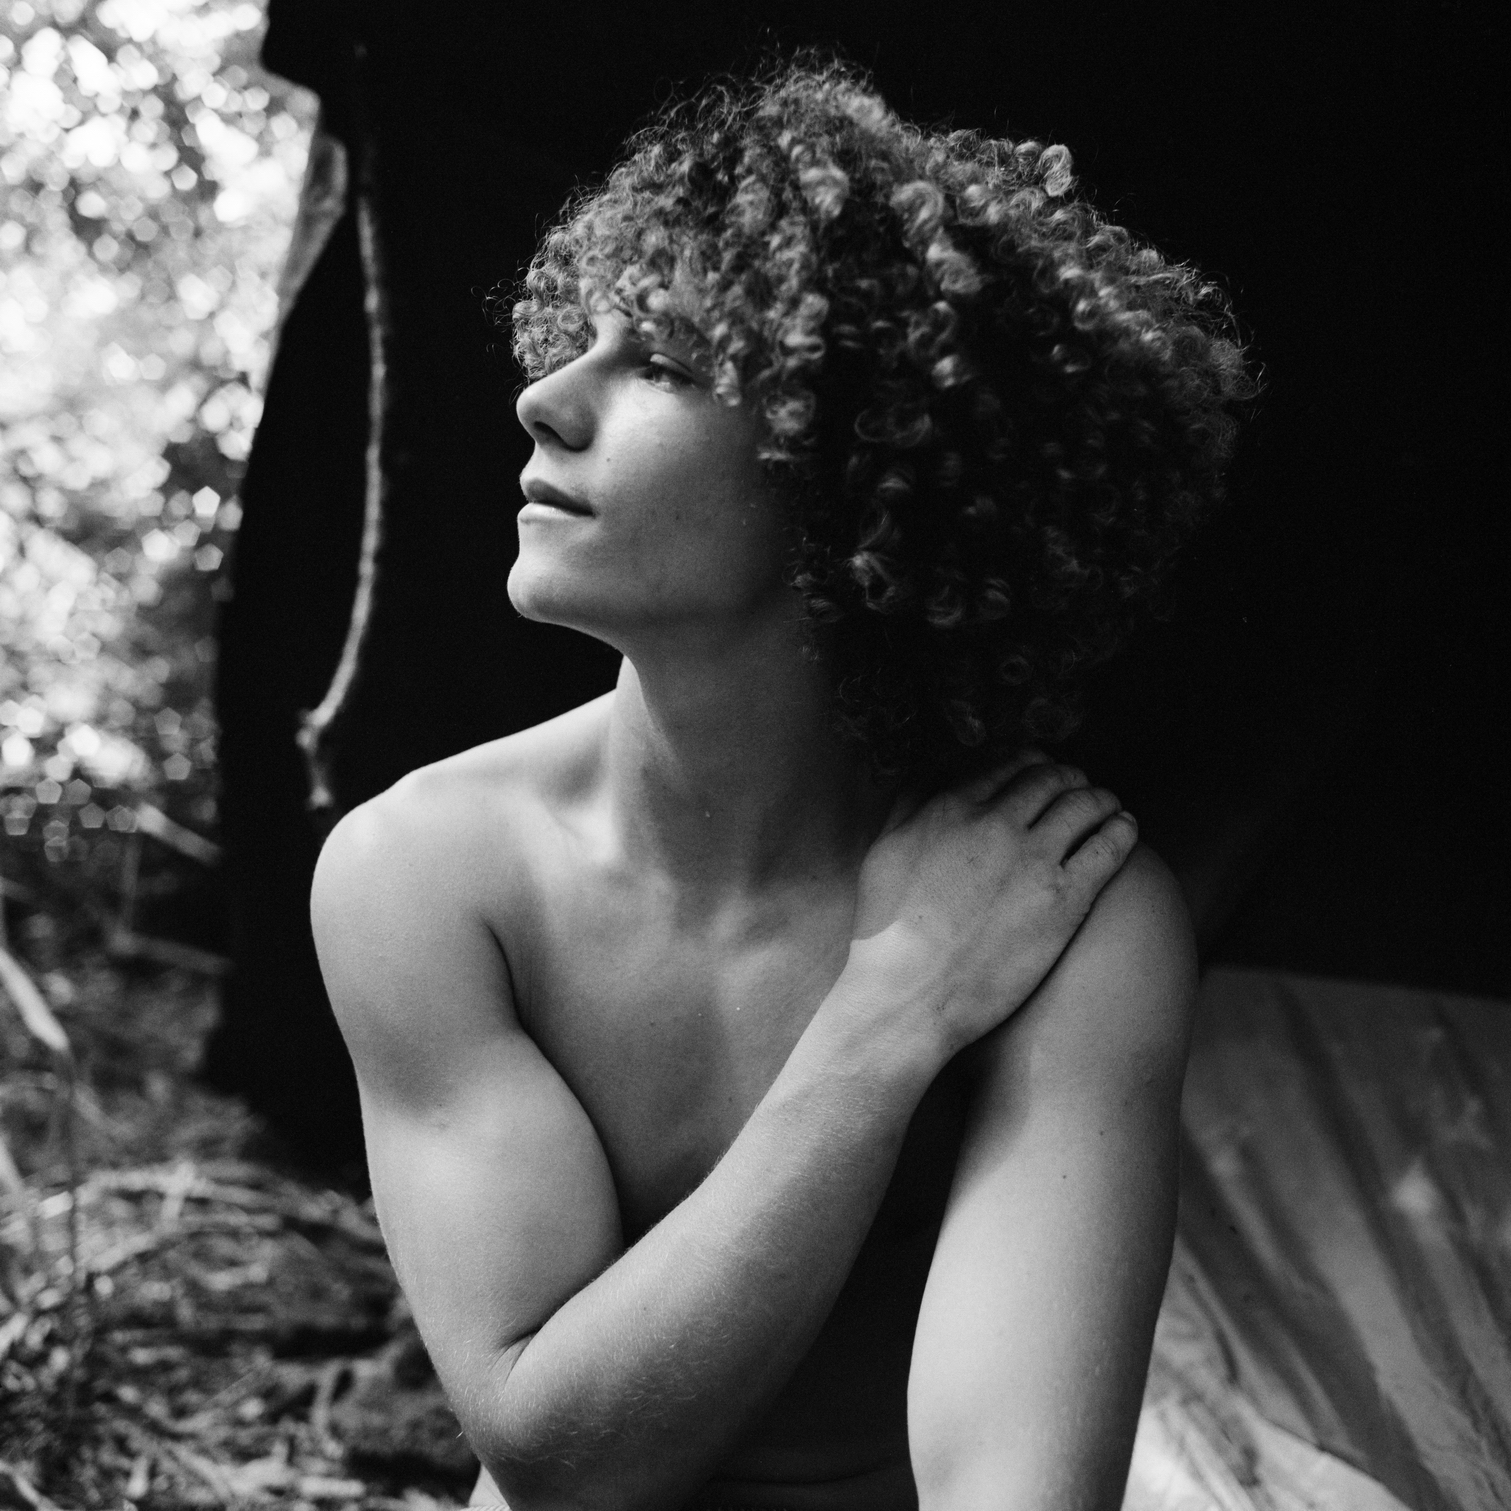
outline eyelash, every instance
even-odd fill
[[[688,386],[694,381],[680,370],[658,361],[654,357],[643,363],[643,370],[653,377],[670,379],[676,386]]]

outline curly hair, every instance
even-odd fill
[[[1034,740],[1060,739],[1079,721],[1078,673],[1110,656],[1154,605],[1172,557],[1219,491],[1235,428],[1234,402],[1252,392],[1232,317],[1222,293],[1189,266],[1167,260],[1074,196],[1070,153],[1062,146],[924,129],[899,119],[857,69],[806,55],[756,80],[715,85],[659,114],[600,186],[577,194],[545,237],[512,307],[514,353],[532,382],[587,350],[592,302],[606,299],[651,333],[684,324],[671,293],[690,289],[719,400],[755,404],[764,422],[762,460],[790,503],[790,581],[805,602],[816,651],[834,670],[838,727],[863,745],[876,773],[937,782],[980,768]]]

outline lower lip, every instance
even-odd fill
[[[542,501],[529,501],[520,510],[517,516],[518,521],[522,523],[536,521],[585,520],[593,517],[585,512]]]

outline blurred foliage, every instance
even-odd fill
[[[93,1505],[341,1504],[409,1511],[454,1505],[476,1471],[402,1304],[370,1209],[246,1158],[267,1151],[253,1116],[190,1079],[215,1011],[211,957],[184,945],[184,923],[207,890],[215,824],[214,611],[278,311],[277,288],[313,123],[314,98],[257,69],[262,6],[214,0],[0,0],[0,864],[16,952],[0,989],[0,1504]],[[140,910],[169,899],[177,939],[131,937]],[[108,953],[170,968],[123,969]]]
[[[50,912],[105,898],[117,883],[124,837],[144,802],[204,835],[215,831],[215,729],[211,706],[214,596],[240,515],[235,497],[256,422],[277,308],[276,280],[292,224],[315,111],[315,98],[258,68],[262,5],[219,0],[10,0],[0,7],[0,658],[0,818],[10,894]]]

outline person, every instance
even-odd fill
[[[669,107],[545,237],[511,317],[526,376],[517,416],[534,440],[508,593],[519,613],[596,635],[624,656],[616,690],[558,719],[419,770],[343,819],[322,851],[312,901],[321,966],[358,1075],[375,1204],[399,1279],[482,1472],[472,1503],[534,1508],[1102,1508],[1120,1504],[1173,1233],[1178,1109],[1195,975],[1189,927],[1177,888],[1115,796],[1041,750],[1074,721],[1077,673],[1112,653],[1148,609],[1173,553],[1218,491],[1243,364],[1219,293],[1074,199],[1066,150],[905,124],[849,66],[806,57]]]

